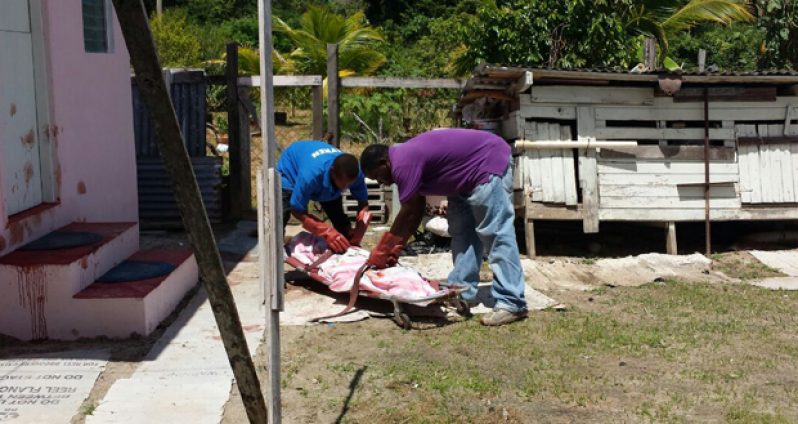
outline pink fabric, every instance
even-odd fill
[[[410,267],[396,266],[388,269],[367,271],[360,283],[360,289],[368,292],[401,298],[409,300],[419,299],[441,294],[443,290],[439,291],[434,289],[428,280],[423,277]],[[325,279],[325,283],[335,292],[346,292],[351,289],[356,273],[368,258],[370,252],[358,247],[350,247],[345,253],[333,255],[319,266],[319,274]],[[327,248],[324,240],[306,232],[296,235],[286,247],[287,253],[305,265],[311,265]],[[428,301],[410,303],[428,304]]]

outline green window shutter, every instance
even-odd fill
[[[95,53],[104,53],[109,51],[106,5],[106,0],[82,0],[83,33],[84,35],[84,48],[86,52]]]

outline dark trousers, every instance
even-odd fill
[[[321,205],[324,212],[327,216],[335,229],[345,237],[349,236],[350,225],[349,220],[345,213],[343,208],[342,197],[339,197],[333,200],[325,202],[319,202]],[[283,229],[285,228],[291,216],[290,199],[292,195],[292,191],[288,190],[282,190]]]

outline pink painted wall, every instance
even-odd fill
[[[136,170],[131,98],[129,58],[119,26],[114,15],[111,53],[85,53],[83,41],[81,0],[40,0],[43,4],[46,47],[48,61],[49,93],[51,116],[50,122],[40,122],[40,137],[49,137],[56,147],[55,168],[59,205],[44,212],[9,225],[4,211],[0,210],[0,256],[29,241],[71,222],[138,222]],[[4,204],[0,191],[0,205]]]

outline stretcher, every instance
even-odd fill
[[[360,282],[364,275],[369,269],[367,264],[364,264],[355,275],[353,283],[349,291],[349,300],[347,306],[340,312],[336,314],[314,318],[312,321],[316,322],[333,319],[350,313],[353,309],[358,297],[374,298],[391,302],[393,306],[392,320],[403,329],[408,330],[412,328],[412,322],[409,316],[404,310],[403,305],[411,304],[426,305],[448,301],[460,313],[466,313],[468,306],[458,296],[462,288],[449,286],[434,280],[426,279],[429,284],[436,290],[435,294],[429,296],[414,298],[408,298],[360,289]],[[332,282],[319,272],[319,266],[333,256],[333,252],[328,250],[311,264],[305,264],[296,258],[286,254],[284,262],[314,280],[329,287]]]

